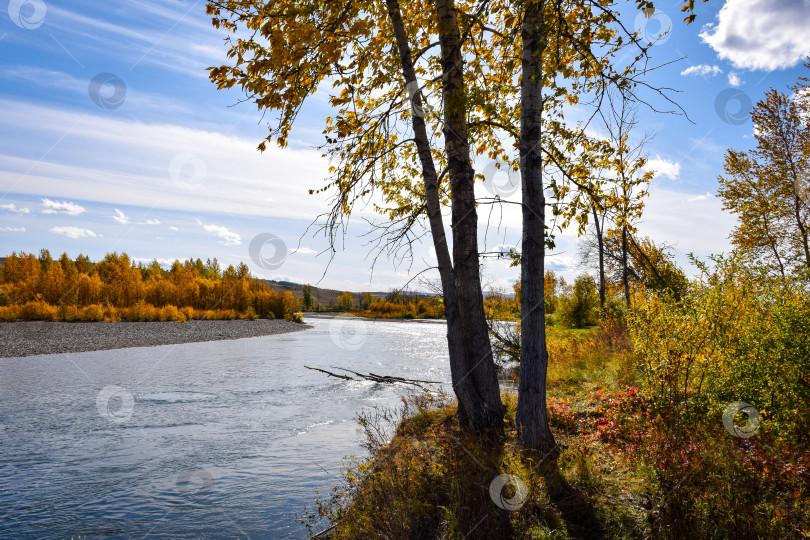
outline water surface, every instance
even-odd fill
[[[0,359],[0,537],[179,537],[306,538],[305,530],[292,515],[313,502],[317,490],[326,495],[338,481],[343,457],[364,454],[355,419],[360,410],[376,405],[395,406],[406,387],[340,380],[303,368],[339,366],[358,371],[450,382],[444,323],[377,321],[336,318],[306,318],[315,328],[295,333],[237,340]]]

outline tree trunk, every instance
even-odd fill
[[[787,141],[789,137],[780,129],[781,139],[784,145],[783,152],[786,158],[792,185],[791,193],[794,205],[793,209],[795,221],[801,237],[805,260],[803,265],[810,270],[810,241],[808,238],[808,232],[801,217],[801,204],[800,195],[798,191],[799,184],[799,176],[791,146]]]
[[[452,109],[444,112],[447,119],[446,144],[449,162],[454,253],[451,261],[442,218],[438,181],[424,118],[418,115],[413,116],[414,133],[425,186],[427,211],[441,278],[448,332],[448,343],[453,387],[459,402],[459,421],[474,432],[499,432],[503,427],[503,408],[484,313],[478,263],[477,220],[473,187],[474,175],[469,155],[460,42],[455,8],[452,2],[438,2],[437,7],[441,28],[443,80],[445,104],[454,103]],[[388,14],[394,30],[406,85],[418,85],[398,0],[387,0]],[[416,91],[413,97],[415,107],[421,108],[422,92]]]
[[[545,29],[542,21],[544,2],[528,4],[525,11],[522,32],[523,45],[522,62],[520,147],[523,227],[522,233],[521,296],[521,352],[518,401],[516,416],[518,443],[523,449],[540,450],[552,450],[556,444],[548,423],[546,400],[546,382],[548,359],[546,343],[544,293],[545,219],[545,200],[542,182],[541,124],[542,110],[541,49]]]
[[[628,250],[627,235],[627,229],[626,225],[622,225],[622,279],[626,303],[626,307],[630,310],[631,304],[629,285],[628,264],[627,260],[628,258],[627,254]]]
[[[604,260],[604,251],[603,228],[600,226],[598,214],[595,206],[593,206],[592,209],[596,231],[598,245],[599,259],[599,291],[601,312],[605,314],[605,283]]]

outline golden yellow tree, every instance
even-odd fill
[[[730,236],[732,244],[738,247],[751,261],[765,265],[783,276],[799,271],[810,271],[810,171],[810,126],[808,122],[810,105],[798,92],[791,97],[772,88],[752,111],[757,147],[748,152],[729,150],[724,163],[725,174],[718,178],[718,194],[723,202],[723,207],[737,215],[740,220]]]
[[[443,0],[406,2],[374,0],[362,4],[311,0],[296,1],[226,0],[207,3],[214,25],[227,31],[228,64],[212,68],[209,76],[221,88],[240,87],[260,110],[278,113],[266,141],[284,146],[304,101],[319,90],[327,93],[336,113],[326,119],[324,153],[332,159],[329,182],[320,189],[332,192],[335,201],[323,227],[333,241],[356,203],[368,202],[372,191],[382,196],[375,208],[389,220],[379,227],[384,251],[395,257],[408,254],[418,226],[427,222],[436,254],[447,321],[451,372],[462,424],[478,432],[500,432],[503,412],[486,324],[479,268],[477,203],[472,155],[484,156],[521,171],[523,195],[523,317],[528,317],[522,354],[521,393],[518,416],[521,444],[530,449],[554,445],[545,415],[545,343],[543,307],[544,246],[546,241],[544,187],[558,188],[561,181],[587,181],[592,154],[603,152],[605,145],[586,136],[584,127],[565,124],[563,107],[578,103],[578,95],[597,94],[612,86],[628,93],[635,84],[632,66],[612,67],[611,56],[624,46],[634,46],[640,60],[648,49],[618,21],[618,3],[610,0],[504,1]],[[543,184],[543,165],[556,169],[560,176]],[[447,233],[441,208],[449,204],[451,227]],[[637,0],[637,7],[651,10],[653,2]],[[691,12],[695,0],[685,0],[682,9]],[[453,234],[452,254],[444,234]]]

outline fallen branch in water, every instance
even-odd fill
[[[349,376],[337,374],[322,369],[310,367],[305,365],[304,367],[308,369],[322,372],[328,375],[347,380],[355,380],[354,378]]]
[[[321,372],[331,376],[346,380],[368,380],[374,382],[392,384],[398,383],[414,385],[424,389],[423,384],[443,384],[438,381],[407,379],[401,377],[382,375],[371,373],[365,374],[344,368],[329,366],[335,369],[349,372],[358,377],[359,379],[349,376],[332,372],[324,369],[311,367],[304,365],[305,368]]]

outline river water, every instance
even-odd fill
[[[54,537],[198,538],[203,537],[274,538],[306,538],[306,531],[293,516],[312,504],[318,491],[325,497],[339,480],[343,457],[364,455],[356,421],[358,411],[378,405],[396,406],[407,387],[339,380],[303,367],[346,367],[357,371],[450,382],[444,322],[359,321],[351,318],[306,318],[315,328],[296,333],[236,340],[0,359],[0,537],[29,538]]]

